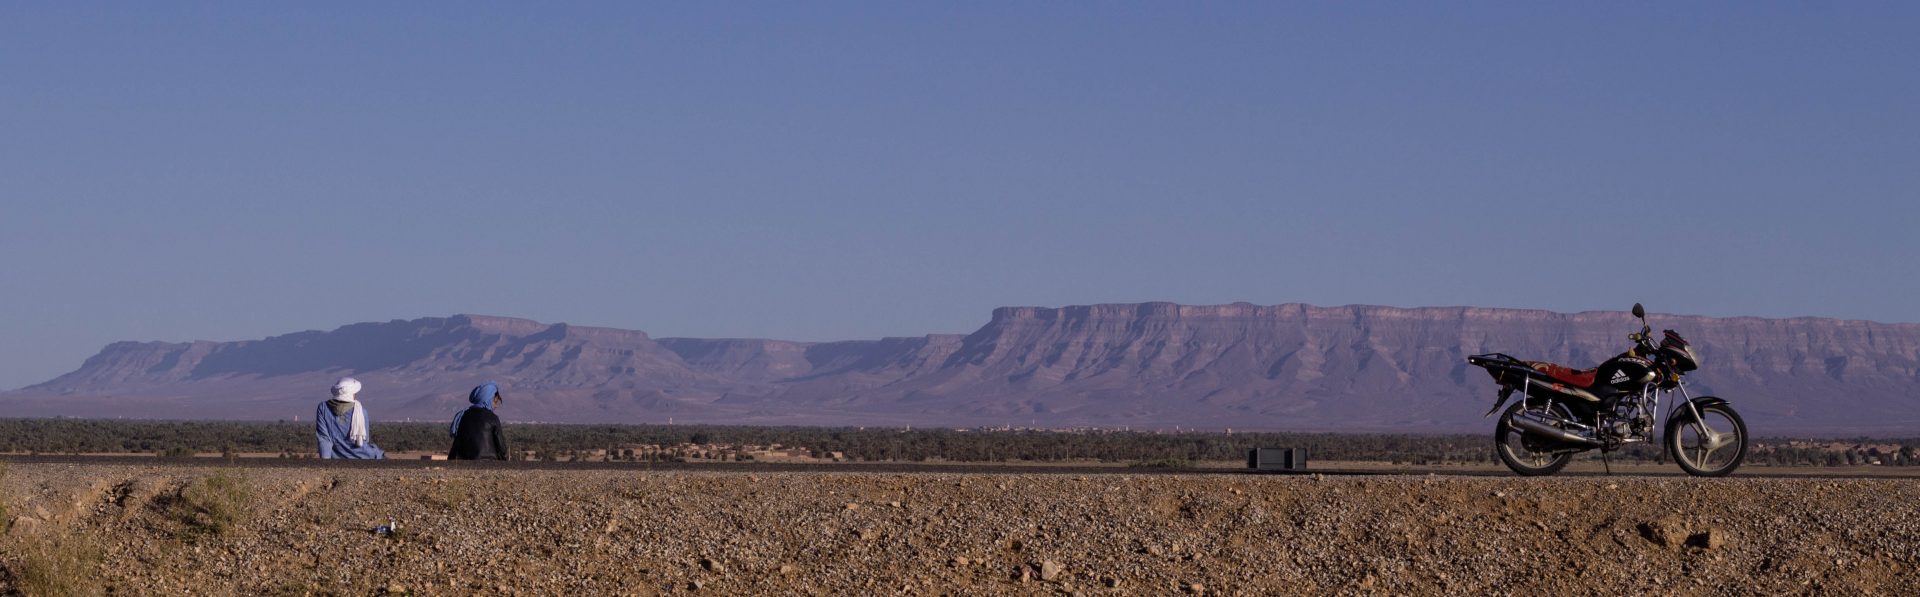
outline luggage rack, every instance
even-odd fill
[[[1502,353],[1489,353],[1491,354],[1474,355],[1467,358],[1470,364],[1488,369],[1491,372],[1495,372],[1497,378],[1499,373],[1505,373],[1525,377],[1534,371],[1530,363]],[[1503,379],[1500,383],[1510,383]]]

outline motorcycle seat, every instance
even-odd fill
[[[1537,361],[1531,361],[1527,363],[1535,370],[1555,380],[1581,388],[1591,388],[1595,381],[1597,368],[1578,370],[1553,363]]]

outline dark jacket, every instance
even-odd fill
[[[478,407],[470,407],[461,414],[461,419],[449,453],[449,460],[468,460],[489,459],[508,460],[508,449],[499,418],[491,410]]]

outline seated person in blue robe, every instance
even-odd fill
[[[370,440],[366,410],[356,397],[362,386],[360,382],[350,377],[339,380],[332,388],[334,398],[319,404],[315,417],[315,429],[318,442],[319,456],[324,459],[384,459],[384,452]]]

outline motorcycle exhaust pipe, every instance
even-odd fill
[[[1544,438],[1559,441],[1566,443],[1588,446],[1599,445],[1597,441],[1566,430],[1555,427],[1544,420],[1524,413],[1518,413],[1510,419],[1513,426],[1519,428],[1525,432]]]

